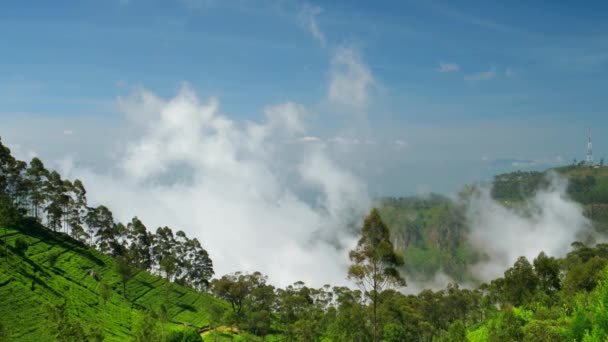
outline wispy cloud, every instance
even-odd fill
[[[481,27],[487,29],[504,33],[514,33],[527,36],[535,36],[535,35],[520,28],[498,22],[492,19],[477,16],[457,10],[429,1],[425,3],[435,12],[441,15],[460,21],[464,23]]]
[[[360,58],[353,48],[340,47],[335,51],[331,61],[330,80],[328,92],[328,99],[332,104],[358,112],[362,112],[366,107],[369,101],[369,90],[376,83],[370,71]]]
[[[493,66],[490,70],[474,73],[465,75],[464,78],[465,81],[477,82],[482,81],[486,81],[494,79],[497,75],[495,66],[494,68]]]
[[[460,70],[460,68],[458,64],[452,63],[443,62],[439,62],[439,66],[437,70],[438,72],[443,73],[456,72]]]
[[[505,76],[508,77],[513,77],[515,74],[514,70],[510,67],[508,67],[505,71]]]
[[[302,7],[298,15],[298,18],[302,26],[309,31],[316,40],[324,47],[326,43],[326,39],[324,34],[319,27],[317,20],[317,16],[323,11],[319,6],[313,6],[306,4],[302,6]]]

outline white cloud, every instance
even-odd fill
[[[497,76],[495,67],[492,67],[490,70],[471,74],[468,74],[464,76],[465,81],[471,81],[476,82],[481,81],[485,81],[493,79]]]
[[[289,102],[265,108],[265,120],[258,122],[239,122],[220,113],[218,100],[212,98],[202,102],[187,85],[173,99],[164,99],[142,88],[132,97],[121,99],[120,107],[142,133],[141,137],[133,139],[119,158],[119,168],[111,173],[99,173],[76,167],[70,171],[70,178],[79,177],[85,182],[91,202],[108,204],[118,220],[125,221],[136,215],[146,223],[149,229],[167,225],[176,230],[182,229],[192,236],[198,237],[211,254],[218,275],[239,270],[249,271],[258,270],[268,275],[273,283],[284,285],[302,279],[316,287],[326,283],[345,284],[348,249],[355,245],[356,237],[346,227],[368,210],[369,202],[366,187],[356,176],[333,160],[319,144],[288,144],[299,139],[314,141],[305,124],[308,112],[300,105]],[[314,201],[304,200],[300,195],[301,189],[313,194]]]
[[[357,112],[363,112],[368,105],[370,96],[369,92],[371,87],[375,86],[375,81],[367,66],[362,63],[358,55],[352,48],[340,47],[335,51],[331,62],[330,81],[329,85],[328,98],[331,103],[343,108]]]
[[[569,249],[571,243],[580,239],[580,234],[589,233],[590,223],[584,215],[581,206],[567,197],[566,192],[566,181],[554,175],[550,178],[551,186],[546,190],[538,192],[524,207],[519,209],[505,207],[491,198],[489,189],[483,189],[474,196],[468,205],[467,217],[471,228],[470,239],[474,246],[487,254],[489,259],[473,266],[471,271],[481,280],[488,281],[502,275],[507,268],[511,267],[518,257],[524,256],[531,261],[542,251],[551,256],[564,256]]]
[[[319,138],[315,136],[305,136],[300,138],[299,137],[299,141],[305,143],[310,143],[321,142],[323,141]]]
[[[71,130],[64,130],[63,133],[65,135],[69,135],[67,136],[72,135],[73,135],[73,131]]]
[[[505,76],[508,77],[512,77],[516,74],[515,73],[513,69],[509,67],[510,68],[506,68],[505,72]]]
[[[326,39],[324,34],[319,27],[316,17],[323,11],[320,7],[305,4],[301,9],[298,15],[298,18],[302,26],[309,31],[316,40],[324,47],[326,43]]]
[[[443,73],[456,72],[460,70],[460,68],[458,64],[453,63],[439,62],[439,67],[437,70],[438,72]]]

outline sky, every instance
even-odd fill
[[[250,224],[287,225],[294,216],[313,226],[324,220],[344,224],[345,211],[365,208],[374,197],[437,193],[451,194],[474,181],[485,180],[500,172],[543,169],[584,159],[588,128],[592,128],[595,160],[608,155],[606,82],[608,75],[608,40],[607,3],[598,1],[579,6],[559,1],[460,1],[353,1],[305,2],[293,0],[155,0],[7,1],[0,3],[0,138],[23,160],[39,155],[47,165],[88,181],[91,199],[108,204],[123,221],[135,215],[149,217],[152,226],[178,224],[197,234],[189,219],[216,228],[222,214],[267,213],[257,222],[232,222],[238,232],[250,232]],[[347,243],[342,230],[298,227],[299,235],[284,235],[285,241],[300,240]],[[218,210],[215,218],[189,217],[191,203]],[[323,257],[337,252],[323,244]],[[151,195],[165,198],[153,203],[146,202]],[[230,266],[244,265],[244,260],[232,260]],[[178,196],[188,189],[190,196]]]
[[[227,1],[200,0],[162,1],[120,0],[112,1],[4,1],[0,7],[0,33],[3,43],[0,65],[0,114],[4,122],[0,131],[6,143],[56,159],[66,153],[88,163],[101,164],[108,156],[108,140],[122,139],[125,118],[116,107],[117,99],[142,87],[165,97],[173,96],[185,81],[202,97],[218,97],[222,111],[239,120],[259,120],[265,106],[290,100],[305,105],[320,117],[315,121],[315,136],[327,140],[345,135],[385,145],[381,162],[373,152],[363,163],[373,163],[361,172],[372,184],[374,195],[413,194],[421,187],[444,193],[454,192],[464,184],[524,165],[542,167],[583,158],[587,128],[595,128],[596,158],[601,157],[608,146],[601,129],[606,126],[604,86],[608,70],[608,24],[602,18],[607,6],[601,1],[576,7],[560,2],[518,2],[507,5],[485,1],[445,2],[425,1],[369,2]],[[348,96],[356,96],[349,106],[336,106],[340,93],[332,98],[331,76],[341,50],[354,54],[364,73],[353,72],[345,83],[360,88]],[[39,121],[42,132],[26,138],[26,131],[35,133]],[[99,129],[107,131],[96,136],[89,133]]]

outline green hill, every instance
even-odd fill
[[[210,296],[173,283],[144,271],[135,271],[126,284],[124,294],[121,277],[117,270],[117,260],[78,243],[64,234],[53,232],[39,225],[33,220],[24,220],[16,227],[6,230],[7,253],[0,260],[0,321],[6,334],[13,340],[24,341],[51,341],[59,329],[72,326],[76,329],[82,329],[89,340],[102,335],[106,341],[118,341],[131,340],[148,328],[166,335],[169,331],[193,329],[197,330],[210,324],[214,310],[222,312],[227,304]]]
[[[477,262],[483,256],[467,243],[466,236],[469,230],[466,224],[464,205],[441,195],[434,194],[427,197],[384,198],[379,201],[380,211],[383,219],[389,227],[394,245],[404,255],[405,263],[404,270],[412,277],[427,280],[440,270],[459,282],[467,279],[466,266]],[[494,199],[508,206],[519,205],[534,195],[536,191],[549,185],[548,175],[553,171],[568,180],[567,192],[570,197],[583,206],[585,215],[592,220],[597,231],[608,232],[608,167],[567,166],[539,172],[529,172],[519,171],[496,175],[491,184],[491,194]]]

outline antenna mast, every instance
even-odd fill
[[[586,160],[586,164],[590,166],[593,165],[592,145],[591,131],[590,127],[589,129],[588,142],[587,147]]]

